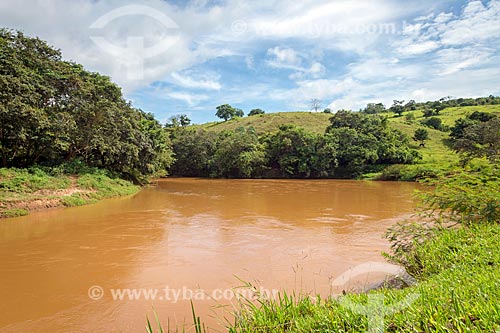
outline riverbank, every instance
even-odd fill
[[[93,203],[106,198],[133,194],[139,191],[140,187],[128,181],[112,176],[108,171],[90,168],[76,172],[69,172],[55,168],[43,168],[33,167],[28,169],[6,168],[0,168],[0,218],[13,217],[27,215],[31,212],[49,208],[79,206]]]
[[[384,324],[384,329],[379,332],[494,332],[500,329],[500,277],[500,227],[496,225],[483,225],[465,229],[445,230],[418,247],[415,253],[415,263],[418,267],[418,272],[413,272],[419,280],[419,284],[401,290],[384,289],[362,294],[314,301],[312,297],[305,296],[301,297],[282,295],[281,299],[263,303],[259,307],[246,303],[238,314],[235,325],[229,328],[229,332],[362,332],[370,329],[366,315],[359,312],[353,305],[368,310],[371,305],[373,311],[386,311]],[[376,299],[382,299],[387,308],[381,310],[372,303]],[[391,313],[387,311],[392,306],[396,313]]]
[[[388,257],[394,262],[403,266],[418,282],[413,286],[402,289],[385,288],[371,291],[365,294],[348,294],[342,297],[316,300],[313,295],[293,296],[282,295],[281,299],[262,302],[257,306],[249,302],[244,302],[237,313],[234,325],[228,327],[229,332],[356,332],[364,331],[415,332],[499,332],[500,326],[500,189],[499,166],[491,165],[478,170],[470,169],[440,177],[434,184],[436,190],[423,196],[424,209],[434,213],[425,215],[423,219],[432,221],[432,226],[417,224],[401,224],[387,232],[392,242],[394,253]]]

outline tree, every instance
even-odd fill
[[[176,132],[176,136],[172,139],[173,149],[174,150],[176,159],[171,168],[171,173],[179,176],[202,177],[209,177],[213,172],[213,157],[216,150],[217,138],[215,133],[202,130],[197,131],[188,127]]]
[[[493,114],[482,112],[476,111],[466,117],[457,119],[454,126],[451,128],[451,132],[450,137],[455,140],[457,140],[464,137],[465,131],[468,127],[472,126],[481,122],[486,122],[497,117]]]
[[[332,112],[333,111],[329,108],[325,108],[323,112],[324,113],[331,114]]]
[[[190,125],[191,121],[186,114],[181,114],[183,115],[180,115],[179,121],[181,126],[184,127]]]
[[[416,141],[420,141],[420,145],[421,147],[425,147],[425,141],[428,140],[429,136],[428,130],[419,128],[415,131],[413,139]]]
[[[381,103],[368,103],[365,109],[361,110],[361,112],[368,114],[376,114],[381,113],[386,111],[386,110],[385,106]]]
[[[169,121],[166,125],[165,123],[165,127],[170,128],[176,128],[180,126],[183,127],[188,126],[191,122],[187,115],[183,114],[179,114],[181,115],[175,115],[169,118]]]
[[[499,161],[500,157],[500,117],[497,116],[485,122],[478,122],[465,128],[463,132],[463,136],[455,141],[454,148],[457,151],[462,155],[462,161],[464,165],[471,159],[475,157],[485,157],[495,163]]]
[[[333,136],[338,147],[337,156],[338,164],[343,170],[343,176],[348,176],[350,177],[358,175],[369,165],[382,164],[411,163],[417,157],[410,149],[408,145],[408,138],[402,133],[387,126],[387,118],[376,115],[370,115],[362,113],[343,110],[339,110],[334,116],[330,118],[331,125],[327,128],[327,132]]]
[[[216,107],[217,113],[216,111],[216,116],[226,121],[235,117],[237,112],[237,110],[230,105],[229,104],[225,104]]]
[[[217,148],[214,154],[214,158],[213,165],[214,165],[213,176],[228,178],[248,178],[257,177],[261,175],[267,164],[265,151],[263,146],[260,142],[253,128],[246,129],[241,127],[233,131],[224,131],[220,133],[217,143]]]
[[[319,108],[320,110],[322,106],[322,100],[316,98],[312,98],[314,99],[311,99],[309,105],[311,110],[315,110],[313,111],[318,112]]]
[[[80,65],[62,60],[60,52],[53,49],[40,39],[27,37],[22,33],[0,28],[0,152],[3,166],[27,167],[37,163],[52,166],[77,159],[90,166],[104,168],[139,182],[143,181],[146,176],[160,173],[173,162],[169,138],[160,124],[152,115],[135,108],[123,98],[120,87],[114,84],[109,77],[87,71]]]
[[[312,133],[294,125],[281,125],[278,132],[268,134],[264,139],[267,147],[267,153],[269,160],[269,166],[273,169],[279,171],[281,177],[294,178],[313,178],[324,177],[332,174],[336,164],[336,145],[332,140],[330,135],[325,136]]]
[[[439,130],[441,131],[445,129],[445,128],[442,123],[442,119],[441,119],[437,117],[431,117],[421,122],[424,124],[424,125],[434,129]]]
[[[496,117],[495,114],[488,113],[484,112],[475,111],[466,118],[469,118],[471,120],[475,121],[486,122]]]
[[[242,109],[236,108],[235,107],[235,111],[234,116],[237,117],[243,117],[244,115],[244,111]]]
[[[431,107],[434,109],[434,113],[437,115],[439,115],[440,111],[441,111],[446,108],[446,104],[442,103],[446,99],[442,99],[439,101],[433,102]]]
[[[265,111],[259,108],[255,109],[252,109],[248,114],[248,116],[252,116],[256,115],[265,114]]]
[[[407,102],[404,106],[405,110],[409,111],[413,111],[417,109],[417,105],[415,101],[416,100],[411,100]]]
[[[427,107],[423,110],[423,116],[426,118],[432,117],[432,116],[436,115],[435,110],[431,108]]]
[[[404,100],[393,100],[393,105],[390,109],[390,110],[399,116],[403,116],[402,115],[405,110],[405,107],[403,106]]]

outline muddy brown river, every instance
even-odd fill
[[[0,220],[0,332],[145,332],[146,316],[152,317],[154,308],[165,325],[170,321],[170,327],[192,324],[190,302],[191,297],[198,313],[214,332],[223,331],[223,317],[231,318],[232,306],[237,303],[233,292],[249,293],[249,288],[233,289],[249,281],[263,294],[270,293],[275,289],[327,296],[331,291],[331,281],[348,269],[363,263],[383,260],[380,252],[388,250],[388,242],[381,236],[389,226],[409,216],[416,205],[411,196],[418,185],[412,183],[326,180],[231,180],[165,179],[131,197],[107,200],[87,206],[38,212],[26,217]]]

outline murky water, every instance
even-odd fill
[[[381,237],[387,227],[409,215],[414,207],[412,194],[417,185],[408,183],[348,181],[166,179],[132,197],[107,200],[91,206],[51,210],[20,218],[0,220],[0,332],[144,332],[145,318],[154,308],[166,326],[168,318],[171,326],[192,323],[189,296],[193,296],[198,315],[216,331],[222,331],[220,324],[222,316],[231,309],[218,306],[231,304],[228,289],[250,282],[271,292],[273,288],[301,292],[328,295],[331,290],[330,281],[349,268],[368,261],[382,261],[381,252],[388,249],[388,243]],[[113,299],[113,291],[134,287],[139,293],[148,292],[148,297],[125,294],[122,300]]]

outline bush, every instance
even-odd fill
[[[42,169],[38,167],[32,167],[28,169],[4,168],[0,170],[0,190],[19,193],[31,193],[43,189],[62,189],[67,188],[70,184],[69,178],[62,176],[55,177],[48,174]]]
[[[444,131],[448,130],[449,129],[445,126],[443,124],[441,119],[437,117],[432,117],[422,121],[422,124],[426,126],[437,130]]]
[[[402,181],[412,181],[424,179],[436,178],[442,173],[435,166],[419,165],[392,165],[385,168],[382,173],[376,180]]]
[[[5,217],[7,218],[11,217],[15,217],[24,216],[29,214],[29,211],[25,209],[17,208],[11,208],[13,209],[8,209],[4,211],[0,214],[0,217]]]
[[[500,223],[500,170],[497,165],[492,165],[476,170],[470,170],[451,173],[437,180],[427,182],[435,187],[435,191],[430,193],[424,193],[422,199],[425,204],[433,213],[433,217],[440,220],[451,221],[465,225],[481,224],[486,223]],[[438,213],[437,217],[434,213]]]

